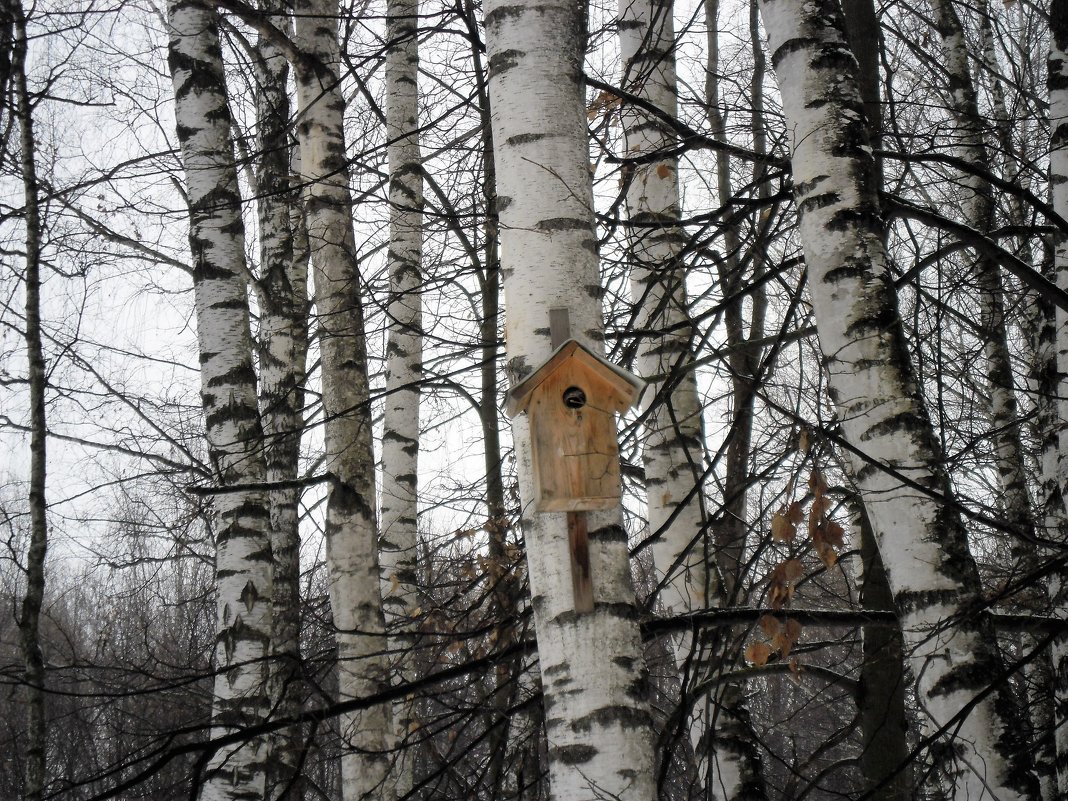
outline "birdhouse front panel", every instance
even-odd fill
[[[621,495],[619,458],[614,412],[614,387],[582,360],[571,359],[560,365],[533,391],[528,410],[530,421],[535,479],[535,510],[543,512],[559,512],[607,509],[619,503]]]

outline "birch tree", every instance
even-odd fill
[[[620,112],[626,158],[634,160],[624,172],[629,231],[628,252],[636,331],[649,332],[638,342],[637,367],[656,393],[646,414],[643,454],[649,531],[654,538],[651,551],[661,584],[660,597],[668,614],[698,611],[727,601],[708,542],[710,521],[703,505],[705,468],[703,428],[692,353],[695,332],[690,324],[682,253],[687,240],[679,222],[682,214],[678,182],[677,139],[672,123],[678,112],[674,51],[675,37],[672,3],[659,0],[624,0],[618,5],[623,89],[654,106],[668,121],[633,104],[624,104]],[[712,702],[699,700],[691,726],[691,740],[701,760],[707,759],[709,788],[717,798],[756,799],[764,797],[760,766],[737,687],[728,686],[718,699],[722,714],[711,716]],[[692,659],[702,677],[711,664],[710,643],[682,636],[675,642],[676,658],[685,675]],[[751,413],[751,401],[736,383],[734,400],[741,408],[731,434],[742,439],[740,456],[727,469],[745,472],[747,460],[746,410]],[[744,546],[744,489],[727,502],[728,516],[741,515],[732,528]],[[729,493],[745,483],[728,481]],[[707,754],[700,754],[703,738],[710,746]],[[710,730],[713,719],[718,721],[716,732]]]
[[[938,447],[913,374],[888,271],[872,159],[855,78],[856,64],[844,40],[840,7],[832,1],[806,5],[792,0],[766,0],[760,5],[786,114],[791,126],[794,191],[815,316],[831,392],[855,466],[857,480],[900,615],[921,709],[930,730],[950,732],[953,742],[934,751],[938,771],[953,787],[954,798],[1036,799],[1038,789],[1026,763],[1026,747],[1004,684],[993,696],[979,694],[990,677],[1002,671],[989,620],[982,612],[979,579],[959,514],[953,508],[948,478],[941,468]]]
[[[947,76],[957,155],[977,171],[957,178],[964,191],[963,213],[967,224],[986,234],[996,227],[996,192],[984,172],[989,169],[1007,179],[1014,151],[1009,116],[994,47],[991,11],[985,0],[978,7],[981,56],[978,61],[991,78],[990,94],[995,138],[994,147],[987,147],[984,117],[979,108],[979,78],[973,76],[963,23],[953,0],[937,0],[932,4],[935,26],[940,35]],[[1009,548],[1017,573],[1027,575],[1038,569],[1041,557],[1036,546],[1036,529],[1010,354],[1008,301],[1000,265],[992,258],[980,256],[974,263],[977,274],[990,412],[990,427],[1001,494],[999,505],[1006,521],[1011,527]],[[1039,732],[1035,744],[1035,764],[1044,799],[1055,796],[1054,742]],[[1037,682],[1034,708],[1040,713],[1050,710],[1050,664],[1041,656],[1028,671],[1029,686]],[[1041,581],[1024,590],[1024,604],[1033,608],[1046,605],[1045,592]],[[1011,224],[1026,225],[1020,199],[1010,192],[1006,199]],[[1027,244],[1022,254],[1026,263],[1033,261]],[[1029,648],[1038,646],[1033,636],[1024,639]],[[1042,720],[1034,720],[1032,730],[1042,729]]]
[[[1050,7],[1050,44],[1047,84],[1050,113],[1050,178],[1053,210],[1064,218],[1068,213],[1068,1],[1053,0]],[[1053,643],[1054,692],[1055,706],[1057,787],[1062,796],[1068,790],[1068,726],[1063,724],[1068,717],[1068,638],[1060,636]],[[1068,420],[1068,395],[1065,391],[1068,371],[1068,313],[1058,305],[1055,312],[1055,338],[1057,382],[1048,388],[1056,394],[1059,421]],[[1062,425],[1057,439],[1056,488],[1049,488],[1048,495],[1068,503],[1068,436]],[[1057,286],[1068,291],[1068,232],[1058,228],[1054,236],[1054,268]],[[1068,583],[1060,574],[1054,574],[1051,589],[1051,601],[1055,610],[1062,611],[1068,599]],[[1059,508],[1048,520],[1054,527],[1052,534],[1057,542],[1064,542],[1066,527]],[[1045,451],[1047,461],[1045,474],[1054,472],[1049,447]]]
[[[1034,529],[1019,427],[1019,418],[1007,337],[1008,328],[1000,266],[993,259],[980,257],[976,265],[977,279],[979,284],[982,330],[985,336],[984,350],[987,361],[987,385],[990,398],[990,414],[1004,514],[1008,523],[1016,529],[1021,540],[1034,541]],[[970,57],[965,44],[964,28],[952,0],[935,0],[932,4],[935,26],[940,36],[955,127],[953,136],[960,159],[982,169],[990,163],[975,86],[969,65]],[[966,221],[980,232],[989,232],[995,224],[994,192],[991,184],[980,174],[967,174],[957,178],[964,189],[963,210]]]
[[[530,374],[551,352],[549,309],[568,309],[572,336],[595,350],[603,347],[601,293],[586,140],[586,119],[583,93],[584,9],[575,3],[558,0],[522,0],[517,4],[494,0],[485,4],[489,83],[505,293],[508,369],[516,381]],[[571,563],[565,513],[534,513],[528,507],[519,522],[525,539],[545,705],[551,798],[560,801],[593,797],[648,801],[655,795],[643,658],[636,624],[627,543],[619,510],[588,513],[589,562],[593,578],[593,611],[575,612],[569,571],[560,567]],[[522,413],[512,423],[522,500],[528,505],[534,497],[529,424]]]
[[[327,0],[305,0],[295,5],[295,43],[305,58],[296,71],[299,116],[297,128],[307,212],[307,223],[321,355],[325,443],[324,469],[331,474],[325,528],[331,611],[337,639],[339,694],[342,699],[365,697],[386,688],[389,683],[380,582],[372,433],[363,309],[352,216],[352,201],[343,124],[346,105],[340,83],[340,58],[337,34],[338,5]],[[381,705],[341,716],[343,801],[390,797],[385,783],[390,761],[391,714],[388,705]]]
[[[861,769],[870,786],[874,801],[906,801],[913,796],[912,770],[901,767],[909,762],[906,708],[906,681],[904,673],[904,646],[900,628],[867,626],[862,631],[863,658],[857,696],[862,738]],[[872,147],[881,147],[883,123],[879,70],[880,34],[878,18],[873,0],[843,0],[843,11],[846,35],[858,65],[857,84],[868,123]],[[893,608],[893,597],[869,521],[858,498],[854,505],[855,528],[860,538],[861,574],[860,602],[863,608],[877,610]],[[876,156],[874,163],[877,185],[883,187],[883,158]]]
[[[168,6],[170,29],[169,62],[173,80],[177,131],[186,178],[198,341],[201,358],[201,393],[209,460],[220,492],[213,498],[212,518],[216,547],[218,641],[214,652],[219,675],[215,679],[213,725],[216,734],[236,732],[263,721],[269,713],[268,674],[271,621],[272,566],[268,508],[261,491],[247,487],[263,483],[266,473],[252,353],[241,203],[232,151],[230,117],[215,13],[195,2],[178,1]],[[258,736],[239,746],[220,749],[208,763],[202,800],[262,798],[267,767],[267,738]]]
[[[391,0],[387,7],[386,128],[389,177],[390,230],[388,255],[389,292],[386,358],[386,390],[382,452],[381,556],[387,623],[393,628],[412,627],[413,610],[417,608],[418,572],[418,477],[420,384],[422,377],[422,170],[418,130],[418,3],[411,0]],[[412,638],[393,636],[389,648],[398,664],[396,674],[401,681],[413,678]],[[414,705],[406,700],[394,705],[396,743],[403,744],[414,722]],[[402,747],[397,756],[396,795],[403,796],[411,788],[413,760],[408,749]]]
[[[266,477],[271,487],[267,494],[273,562],[273,591],[271,700],[275,716],[294,717],[300,710],[300,488],[297,484],[303,419],[305,373],[308,344],[307,249],[301,246],[303,221],[298,189],[291,185],[290,102],[287,86],[289,65],[285,54],[271,36],[259,35],[256,54],[258,71],[256,187],[260,276],[254,283],[260,314],[257,340],[260,386],[260,408],[264,428]],[[302,747],[299,727],[288,727],[273,737],[269,794],[280,799],[300,798],[299,770]],[[267,2],[263,9],[267,19],[281,31],[289,27],[285,3]]]

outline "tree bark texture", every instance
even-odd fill
[[[232,152],[231,127],[215,13],[195,3],[182,0],[169,5],[170,34],[169,63],[173,79],[177,130],[186,177],[198,342],[201,356],[201,395],[209,460],[220,488],[264,482],[266,473],[252,353],[241,203]],[[260,490],[220,492],[212,502],[215,533],[218,628],[213,733],[231,733],[264,721],[271,710],[268,685],[272,592],[272,559],[267,502]],[[263,797],[267,764],[267,737],[258,736],[239,746],[222,748],[210,760],[201,797],[205,801]]]
[[[601,298],[583,93],[584,9],[566,0],[490,1],[485,6],[489,81],[507,317],[508,368],[515,381],[525,377],[551,353],[549,309],[569,309],[572,336],[599,350],[603,345]],[[536,512],[525,506],[521,521],[526,547],[543,689],[549,756],[550,794],[554,801],[574,801],[596,797],[648,801],[655,796],[646,676],[636,618],[627,544],[619,510],[588,513],[589,559],[593,580],[594,610],[577,614],[573,602],[566,514]],[[526,505],[534,497],[529,425],[525,413],[512,419],[521,497]]]
[[[1026,741],[1007,690],[978,700],[977,694],[1002,668],[988,615],[982,609],[979,578],[959,514],[953,510],[948,478],[941,466],[939,448],[912,369],[887,268],[875,173],[855,75],[857,67],[845,41],[840,7],[833,1],[764,0],[761,8],[792,138],[794,191],[821,349],[846,442],[852,447],[856,477],[901,617],[921,710],[931,730],[948,727],[949,738],[933,751],[940,773],[952,780],[956,799],[998,798],[1002,801],[1037,798],[1037,784],[1028,766]]]
[[[260,375],[260,407],[263,424],[267,482],[273,484],[291,482],[298,478],[308,340],[307,253],[295,247],[294,226],[300,226],[299,192],[291,182],[290,103],[286,85],[289,73],[288,61],[270,37],[261,36],[257,42],[258,62],[256,190],[259,234],[260,275],[255,284],[259,306],[258,352]],[[275,717],[293,717],[301,708],[299,487],[283,486],[268,490],[271,542],[274,568],[273,589],[271,700]],[[300,798],[301,728],[293,725],[272,735],[267,797],[281,801]],[[285,4],[276,2],[263,5],[269,20],[282,30],[286,29]]]
[[[632,299],[636,307],[634,328],[644,334],[638,344],[637,371],[651,385],[653,400],[646,411],[643,452],[649,531],[655,537],[651,550],[666,614],[691,612],[725,602],[725,593],[719,584],[714,551],[709,547],[710,521],[704,505],[703,481],[706,471],[702,420],[692,355],[694,333],[689,323],[685,276],[677,159],[672,152],[678,141],[669,123],[637,106],[624,104],[621,109],[625,156],[637,161],[624,169],[629,234],[628,249]],[[645,100],[673,119],[678,114],[673,3],[660,0],[620,0],[619,29],[624,90]],[[746,731],[737,688],[729,688],[720,698],[721,714],[713,718],[710,704],[698,701],[690,727],[691,740],[701,762],[707,761],[709,783],[716,798],[757,799],[764,795],[752,730]],[[699,681],[710,666],[709,644],[684,635],[675,641],[676,657],[681,668],[697,656]],[[739,499],[727,499],[725,515],[737,510]],[[743,434],[742,449],[747,455],[748,438]],[[744,547],[744,511],[740,537]],[[744,510],[745,490],[738,494]],[[741,409],[752,410],[743,398]],[[717,731],[709,731],[715,718]]]
[[[862,747],[860,766],[872,794],[872,801],[909,801],[913,794],[913,771],[902,767],[909,761],[904,664],[905,649],[900,627],[865,626],[862,630],[863,658],[857,699],[861,725]],[[880,44],[879,24],[873,0],[844,0],[843,5],[845,31],[852,51],[858,63],[858,87],[868,123],[872,146],[877,148],[881,142],[882,120],[879,63]],[[864,610],[885,610],[893,607],[893,597],[870,523],[858,498],[856,514],[862,565],[860,603]],[[883,187],[882,158],[875,157],[876,186]]]
[[[295,5],[295,41],[308,60],[295,71],[299,111],[297,128],[305,195],[308,237],[314,283],[314,301],[318,318],[325,425],[325,470],[331,474],[325,529],[330,601],[338,652],[339,697],[343,699],[362,697],[384,689],[389,683],[379,569],[374,467],[363,310],[354,236],[351,193],[343,125],[346,104],[340,88],[340,59],[337,35],[338,5],[330,0],[303,0]],[[391,760],[388,745],[392,737],[391,710],[387,704],[341,716],[343,801],[389,797],[386,779]]]
[[[984,351],[987,362],[987,382],[990,399],[990,422],[1002,497],[1000,505],[1007,522],[1014,527],[1026,550],[1034,539],[1034,528],[1020,433],[1020,423],[1007,337],[1007,320],[1000,266],[992,259],[981,257],[974,262],[980,294],[981,327],[985,336]],[[984,169],[991,163],[984,139],[983,120],[980,115],[975,85],[971,75],[963,25],[951,0],[932,0],[935,26],[941,37],[943,61],[949,86],[955,128],[953,138],[958,156],[968,163]],[[960,175],[958,181],[964,189],[963,212],[966,222],[981,232],[991,231],[995,224],[994,190],[988,180],[977,174]],[[1019,539],[1014,550],[1021,555],[1021,544]]]
[[[1047,79],[1050,113],[1050,178],[1053,209],[1060,215],[1068,214],[1068,0],[1052,0],[1050,7],[1050,48]],[[1044,450],[1047,462],[1045,473],[1056,471],[1056,487],[1047,487],[1046,498],[1058,495],[1064,504],[1068,504],[1068,433],[1065,429],[1068,410],[1068,313],[1058,307],[1055,313],[1054,345],[1056,353],[1056,378],[1048,389],[1057,400],[1058,431],[1055,466],[1048,446]],[[1058,790],[1062,796],[1068,792],[1068,726],[1064,723],[1068,718],[1068,637],[1060,637],[1053,642],[1053,661],[1056,729],[1056,766]],[[1068,289],[1068,232],[1057,229],[1054,235],[1054,269],[1058,288]],[[1068,583],[1059,572],[1051,577],[1050,593],[1053,608],[1062,613],[1068,603]],[[1054,528],[1050,533],[1057,542],[1064,543],[1068,530],[1061,510],[1057,510],[1057,515],[1046,518]]]
[[[384,605],[387,625],[395,629],[413,629],[412,612],[418,605],[418,478],[420,384],[422,380],[422,271],[423,179],[418,128],[418,3],[413,0],[391,0],[387,5],[386,120],[390,218],[389,248],[387,258],[390,285],[386,361],[386,389],[382,454],[381,527],[380,534]],[[404,698],[394,706],[394,728],[399,749],[393,773],[397,796],[402,796],[412,788],[413,750],[402,747],[414,720],[414,701]],[[390,637],[390,651],[396,664],[394,673],[401,681],[415,679],[412,637]]]

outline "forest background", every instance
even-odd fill
[[[618,7],[557,2],[243,0],[53,4],[0,3],[0,532],[0,677],[0,798],[55,799],[783,799],[1059,799],[1068,795],[1068,632],[1064,631],[1068,377],[1068,4],[759,0],[621,0]],[[618,417],[621,497],[545,510],[535,406],[518,409],[518,388],[568,338],[646,383],[641,400]],[[601,409],[571,404],[554,412],[581,432]]]

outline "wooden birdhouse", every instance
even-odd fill
[[[508,392],[506,399],[506,411],[509,417],[526,410],[530,419],[535,489],[534,507],[537,512],[569,512],[608,509],[617,504],[621,497],[619,454],[614,415],[631,408],[645,384],[639,378],[599,356],[574,339],[568,339],[553,352],[546,362]]]

